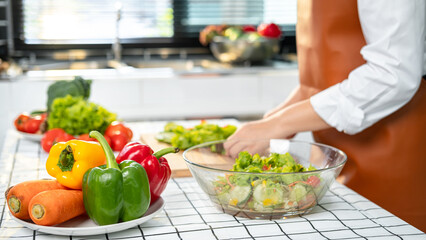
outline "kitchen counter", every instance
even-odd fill
[[[66,61],[40,60],[32,65],[27,66],[23,66],[24,71],[20,74],[14,74],[14,76],[4,76],[0,80],[11,81],[25,81],[56,80],[71,79],[75,76],[79,76],[96,80],[121,79],[146,79],[159,78],[182,77],[208,77],[236,75],[265,75],[276,74],[283,71],[293,70],[297,70],[297,62],[285,59],[268,60],[262,63],[252,64],[248,62],[237,64],[222,63],[209,55],[202,55],[200,56],[193,56],[186,58],[169,58],[165,59],[157,58],[144,59],[142,58],[128,57],[119,62],[102,58],[93,58],[84,60]]]
[[[1,203],[0,239],[148,239],[267,239],[426,239],[425,234],[357,193],[338,183],[334,183],[319,205],[310,213],[302,216],[276,220],[251,220],[228,215],[213,207],[207,196],[201,189],[193,178],[175,178],[170,180],[166,189],[162,196],[165,202],[165,206],[162,212],[146,223],[123,231],[101,235],[81,237],[76,236],[62,237],[31,230],[12,220],[3,196]],[[23,181],[48,177],[44,166],[47,156],[41,148],[39,143],[30,141],[24,138],[14,130],[9,130],[6,139],[0,158],[0,191],[4,192],[9,186]],[[142,121],[128,124],[134,130],[135,141],[141,133],[149,133],[156,132],[162,128],[165,122],[156,122]],[[177,123],[188,125],[195,124],[199,121],[186,121]]]

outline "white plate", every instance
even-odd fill
[[[115,232],[120,231],[134,227],[147,221],[151,219],[159,213],[161,212],[164,206],[164,200],[160,197],[154,204],[150,206],[146,213],[140,218],[130,221],[114,224],[101,226],[97,225],[86,215],[81,216],[70,220],[61,224],[53,226],[43,226],[34,224],[34,223],[18,219],[9,212],[10,215],[14,220],[28,228],[42,232],[51,234],[69,236],[83,236],[103,234]]]
[[[22,137],[23,135],[23,138],[28,140],[36,142],[40,142],[43,136],[43,134],[35,134],[27,133],[19,131],[17,131]]]

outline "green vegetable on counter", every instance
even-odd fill
[[[106,166],[89,169],[85,174],[83,178],[83,199],[85,208],[90,218],[98,225],[106,225],[129,221],[139,218],[147,211],[150,203],[150,193],[148,176],[144,168],[141,164],[131,160],[126,160],[117,165],[117,163],[112,150],[109,146],[102,134],[96,131],[91,131],[89,136],[97,139],[101,145],[105,153],[107,162]]]
[[[69,134],[74,135],[78,135],[90,132],[92,130],[96,130],[102,133],[104,133],[106,129],[112,122],[116,120],[116,114],[110,112],[101,106],[91,102],[86,101],[83,97],[73,97],[69,95],[61,98],[57,98],[53,101],[50,112],[48,116],[48,129],[60,128]]]
[[[159,141],[171,144],[174,147],[181,149],[186,149],[193,146],[203,143],[212,141],[223,140],[227,139],[231,135],[237,130],[236,126],[230,125],[225,126],[221,127],[215,124],[210,124],[202,120],[202,123],[194,127],[189,129],[177,124],[171,122],[166,124],[163,132],[161,132],[156,135],[156,139]]]
[[[61,98],[70,95],[74,97],[81,97],[85,100],[89,99],[90,94],[91,84],[92,80],[86,80],[78,76],[76,76],[74,80],[70,81],[58,81],[50,85],[47,92],[48,97],[47,104],[47,108],[49,113],[51,110],[51,106],[53,102],[56,98]]]

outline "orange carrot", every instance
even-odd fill
[[[47,190],[60,189],[68,189],[60,184],[55,180],[49,180],[45,179],[43,180],[36,180],[26,181],[18,184],[9,188],[5,193],[7,201],[8,206],[11,213],[17,218],[25,220],[30,218],[28,211],[28,206],[30,201],[35,195],[39,193]]]
[[[29,207],[29,213],[31,218],[33,222],[39,225],[50,226],[62,223],[68,220],[85,213],[85,209],[83,201],[83,195],[81,190],[63,190],[51,190],[42,192],[33,197],[30,202]]]

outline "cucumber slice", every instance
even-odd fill
[[[298,183],[294,185],[290,191],[290,195],[289,197],[291,201],[298,202],[304,198],[307,194],[308,192],[304,184],[300,183]]]
[[[171,143],[172,138],[176,135],[174,132],[159,132],[155,137],[158,141],[167,143]]]
[[[284,197],[287,193],[287,191],[284,191],[282,187],[279,184],[271,186],[267,186],[266,184],[259,184],[254,188],[253,195],[253,199],[260,205],[266,208],[275,206],[276,205],[282,204],[284,200]]]
[[[249,185],[245,185],[247,186],[239,186],[233,187],[235,188],[230,191],[230,195],[229,204],[235,206],[241,206],[245,204],[250,198],[252,194],[252,187]]]

